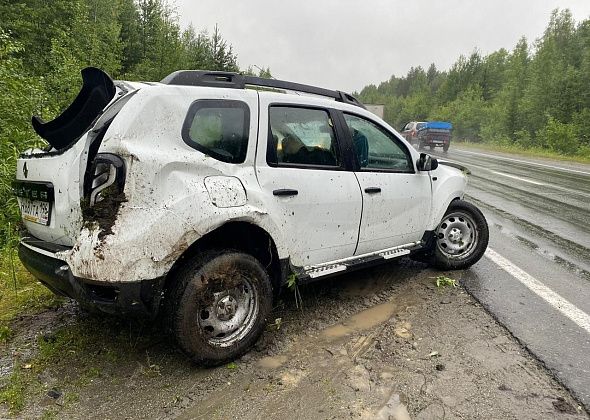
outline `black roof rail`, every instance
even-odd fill
[[[340,102],[346,103],[365,108],[365,106],[353,96],[347,93],[341,91],[333,90],[297,83],[275,79],[271,79],[254,76],[245,75],[233,72],[194,70],[182,70],[171,73],[162,80],[161,83],[171,85],[183,85],[243,89],[247,86],[254,86],[288,90],[317,95],[332,98]]]

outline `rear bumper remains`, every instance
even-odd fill
[[[140,317],[155,318],[159,309],[163,288],[164,278],[149,279],[140,281],[128,282],[99,282],[75,277],[66,262],[57,258],[53,257],[51,253],[21,241],[18,254],[21,261],[27,270],[55,294],[75,299],[85,306],[89,306],[109,314],[121,314],[132,315]]]

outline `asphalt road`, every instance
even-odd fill
[[[431,153],[437,157],[465,165],[471,172],[467,199],[477,204],[484,212],[489,222],[491,235],[489,249],[484,258],[464,274],[462,281],[467,290],[502,324],[550,370],[561,383],[588,409],[590,403],[590,166],[454,148],[446,154],[436,151]]]

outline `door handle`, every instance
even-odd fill
[[[368,187],[364,189],[365,193],[370,194],[380,193],[381,192],[381,188],[379,187]]]
[[[275,189],[277,190],[273,190],[273,195],[278,196],[293,196],[298,194],[298,191],[294,189]]]

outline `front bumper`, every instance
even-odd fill
[[[109,314],[120,314],[151,318],[156,318],[159,308],[163,290],[164,278],[148,279],[140,281],[126,282],[115,282],[87,280],[73,276],[69,266],[66,262],[53,256],[54,254],[44,249],[36,247],[21,241],[19,248],[19,258],[27,270],[55,294],[68,297],[79,301],[82,305],[92,307]]]

